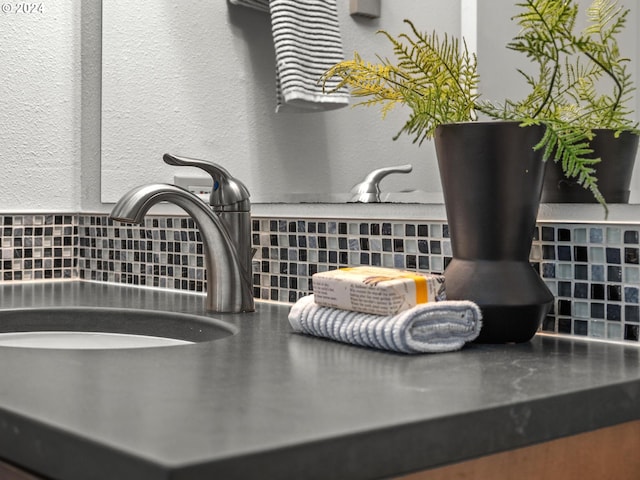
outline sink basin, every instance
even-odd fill
[[[32,308],[0,310],[0,348],[10,347],[64,349],[117,349],[146,348],[185,345],[222,339],[234,335],[237,331],[236,327],[215,319],[180,313],[146,310],[95,307],[56,307],[54,308]]]

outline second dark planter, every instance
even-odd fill
[[[436,130],[435,143],[447,214],[453,258],[445,271],[447,299],[470,299],[480,305],[483,315],[483,328],[476,342],[493,343],[526,342],[533,337],[552,305],[554,297],[538,274],[529,263],[529,259],[544,176],[544,163],[539,152],[534,152],[533,147],[542,138],[544,127],[521,127],[515,122],[475,122],[443,125]]]

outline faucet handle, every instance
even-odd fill
[[[176,156],[171,154],[165,153],[163,157],[164,162],[173,166],[189,166],[199,168],[210,174],[213,180],[213,187],[211,192],[209,204],[216,209],[227,211],[250,211],[249,191],[243,183],[231,175],[226,169],[219,165],[208,161],[191,158]]]
[[[367,175],[363,181],[355,185],[352,188],[350,193],[353,195],[351,199],[348,203],[375,203],[380,202],[380,189],[379,185],[382,179],[388,175],[394,173],[410,173],[412,170],[412,165],[410,164],[396,166],[379,168],[372,171]]]

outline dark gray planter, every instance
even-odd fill
[[[538,274],[529,263],[529,258],[540,200],[545,166],[540,152],[534,152],[533,147],[542,137],[545,127],[539,126],[521,128],[517,122],[476,122],[442,125],[436,130],[435,143],[445,201],[453,258],[445,271],[447,299],[468,299],[477,303],[483,312],[483,327],[477,342],[486,343],[526,342],[533,337],[552,305],[554,297]]]
[[[638,147],[638,135],[628,132],[622,132],[620,136],[616,139],[614,130],[602,129],[594,130],[595,136],[591,143],[591,147],[594,151],[591,158],[601,158],[601,162],[594,165],[599,189],[607,203],[628,203],[630,192],[630,184]],[[547,203],[595,203],[596,199],[590,191],[585,189],[573,179],[567,179],[564,175],[560,164],[548,160],[541,202]]]

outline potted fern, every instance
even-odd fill
[[[564,2],[561,28],[554,36],[555,42],[540,41],[546,33],[546,26],[528,15],[526,11],[515,17],[522,29],[520,35],[507,47],[525,54],[536,61],[543,73],[552,83],[541,106],[541,115],[548,119],[561,118],[562,124],[559,128],[576,126],[584,131],[589,129],[589,156],[597,160],[592,165],[598,188],[589,192],[571,174],[570,157],[548,162],[542,196],[542,202],[561,203],[588,203],[596,200],[603,204],[628,202],[630,182],[638,145],[638,125],[631,117],[633,112],[628,106],[635,89],[628,70],[629,59],[622,56],[617,37],[624,28],[630,11],[611,1],[595,0],[586,11],[587,26],[578,34],[573,32],[578,10],[571,2]]]
[[[496,343],[529,341],[553,303],[553,296],[528,261],[541,193],[546,159],[557,159],[566,177],[575,180],[606,207],[593,167],[599,160],[591,155],[592,123],[581,122],[589,116],[570,103],[573,97],[583,98],[582,83],[593,82],[601,76],[605,66],[595,61],[588,68],[581,63],[572,71],[561,55],[585,54],[589,39],[572,33],[577,7],[573,0],[527,0],[519,4],[522,13],[516,17],[523,30],[508,47],[524,52],[538,66],[536,75],[523,74],[531,88],[526,98],[496,103],[484,100],[478,90],[477,58],[467,50],[466,43],[451,36],[423,33],[408,19],[409,31],[396,37],[382,31],[391,43],[397,62],[379,58],[377,63],[367,62],[356,53],[353,59],[339,63],[325,73],[324,79],[339,77],[339,86],[349,85],[353,96],[363,99],[358,105],[381,106],[383,116],[397,105],[409,106],[409,118],[397,135],[409,134],[420,144],[427,139],[434,139],[445,201],[453,258],[445,271],[448,299],[473,299],[483,310],[483,328],[477,341]],[[615,0],[594,0],[603,10],[615,4]],[[605,113],[608,108],[600,101],[590,106]]]

